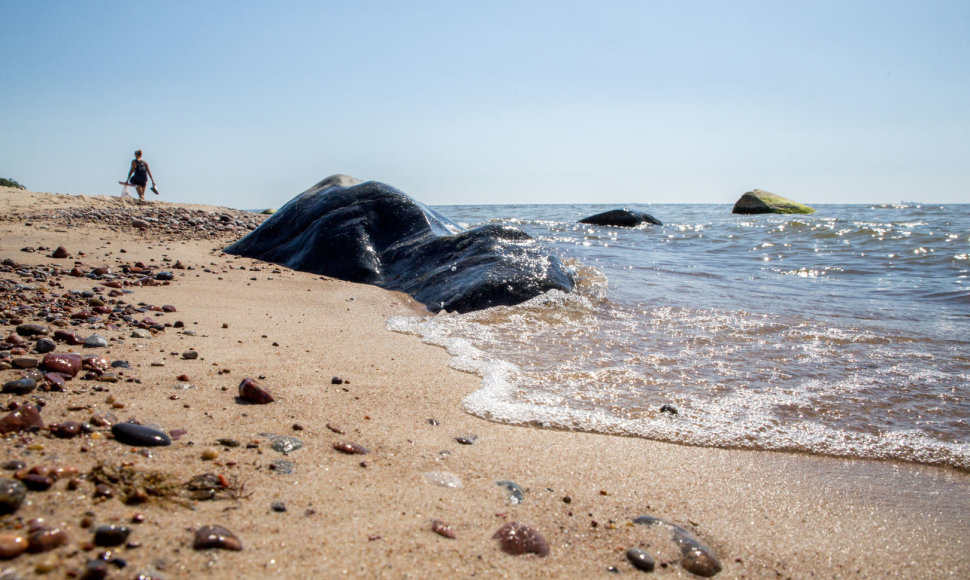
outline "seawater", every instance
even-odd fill
[[[418,335],[449,350],[453,367],[482,376],[480,388],[463,400],[467,412],[496,421],[641,437],[693,445],[794,451],[850,457],[894,459],[970,469],[970,205],[899,204],[877,205],[819,205],[814,215],[732,215],[730,205],[629,205],[658,217],[665,225],[626,228],[579,225],[578,220],[620,205],[496,205],[435,207],[467,228],[488,223],[520,226],[573,268],[578,285],[574,293],[551,292],[515,307],[498,307],[461,315],[452,313],[390,319],[388,329]],[[663,405],[671,405],[678,413],[660,412]]]

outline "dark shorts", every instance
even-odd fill
[[[140,186],[146,186],[148,178],[147,172],[141,171],[136,171],[130,180],[130,183]]]

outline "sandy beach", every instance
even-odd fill
[[[107,339],[105,348],[56,342],[55,353],[79,353],[129,365],[83,370],[58,391],[43,382],[28,394],[3,394],[5,408],[41,404],[42,428],[6,434],[0,453],[5,480],[23,476],[30,467],[67,468],[46,491],[29,491],[16,512],[0,517],[0,553],[13,554],[32,526],[60,529],[65,542],[48,551],[19,553],[0,563],[0,577],[97,577],[103,567],[110,578],[218,578],[439,577],[578,578],[640,575],[625,553],[638,547],[654,556],[657,576],[693,578],[681,563],[681,552],[662,528],[631,523],[636,516],[652,515],[682,527],[708,546],[721,562],[718,578],[970,578],[970,474],[953,469],[791,454],[689,447],[646,440],[491,423],[463,412],[461,400],[476,389],[480,378],[450,368],[446,351],[384,328],[388,317],[427,312],[408,296],[223,254],[222,248],[246,234],[256,217],[231,209],[164,203],[138,205],[110,197],[45,194],[0,187],[0,250],[4,338],[26,323]],[[526,523],[544,537],[549,555],[504,553],[493,535],[508,522]],[[104,420],[154,425],[174,439],[170,446],[144,447],[117,442]],[[17,380],[43,359],[32,334],[18,353],[5,357],[0,383]],[[219,525],[238,537],[242,550],[194,549],[196,530]],[[131,486],[98,478],[119,472],[164,483],[124,501]],[[254,378],[275,400],[268,404],[249,404],[238,399],[244,378]],[[131,532],[118,546],[95,546],[97,528],[126,526]],[[49,424],[93,423],[76,437],[58,438]],[[218,486],[200,490],[186,484],[207,473]],[[499,481],[513,481],[523,493],[519,504]],[[366,447],[367,454],[343,454],[335,443]],[[445,521],[453,539],[432,531],[432,520]],[[60,246],[69,256],[52,257]]]

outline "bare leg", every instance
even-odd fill
[[[137,185],[136,188],[139,198],[140,202],[145,200],[145,186],[141,185]]]

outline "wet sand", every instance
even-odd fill
[[[405,295],[299,272],[219,252],[245,231],[211,231],[204,240],[179,231],[195,229],[150,221],[148,228],[45,217],[60,209],[149,211],[114,198],[26,193],[1,187],[0,258],[30,268],[55,267],[63,272],[107,267],[116,274],[138,262],[174,273],[168,285],[123,287],[133,292],[110,298],[102,280],[65,274],[27,281],[10,266],[0,279],[47,289],[22,291],[19,298],[5,285],[4,310],[30,296],[52,297],[72,290],[96,292],[113,307],[174,305],[175,312],[147,310],[134,317],[170,325],[146,338],[135,338],[129,325],[100,329],[85,321],[65,326],[83,337],[98,333],[110,340],[106,349],[58,344],[56,351],[89,354],[130,363],[118,383],[75,377],[63,391],[1,396],[5,404],[43,402],[43,422],[88,421],[98,412],[186,433],[169,446],[144,448],[120,444],[105,427],[69,440],[52,437],[47,429],[8,435],[0,443],[0,461],[21,460],[28,466],[75,466],[81,476],[60,478],[48,491],[31,491],[17,513],[0,517],[0,534],[17,535],[36,517],[67,532],[68,543],[48,552],[26,553],[0,563],[26,577],[48,569],[53,578],[84,571],[87,562],[110,550],[109,577],[207,578],[320,577],[446,577],[575,578],[607,575],[611,567],[625,575],[640,574],[626,559],[625,550],[637,546],[654,555],[660,577],[698,577],[683,569],[673,543],[630,521],[640,515],[658,516],[688,530],[717,553],[723,568],[717,578],[913,578],[970,577],[970,474],[942,468],[775,453],[689,447],[637,439],[496,424],[463,413],[461,399],[476,389],[478,377],[448,368],[448,354],[413,337],[385,331],[387,317],[423,313],[423,308]],[[195,476],[211,472],[227,484],[212,500],[188,499],[185,490],[132,506],[115,497],[98,499],[89,472],[98,466],[156,473],[175,490]],[[503,554],[492,534],[511,520],[529,524],[547,540],[549,556]],[[243,550],[193,550],[194,531],[206,525],[223,526],[241,539]],[[93,530],[104,523],[130,527],[129,546],[93,547]],[[276,400],[265,406],[237,401],[240,381],[254,377]],[[304,446],[286,455],[272,448],[273,439],[264,433],[298,438]],[[432,472],[454,474],[462,487],[442,487],[425,476]],[[522,504],[513,504],[499,481],[514,481],[524,491]],[[367,455],[346,455],[333,448],[342,441],[367,447]],[[432,519],[446,521],[454,531],[454,540],[432,532]],[[1,383],[22,377],[22,369],[0,370]],[[50,257],[59,245],[68,250],[69,258]],[[469,433],[478,437],[470,446],[455,441]],[[190,206],[217,216],[229,210]],[[229,448],[217,440],[233,439],[241,445]],[[15,332],[16,324],[6,324],[2,337]],[[39,321],[22,310],[23,323]],[[176,208],[160,201],[151,208]]]

